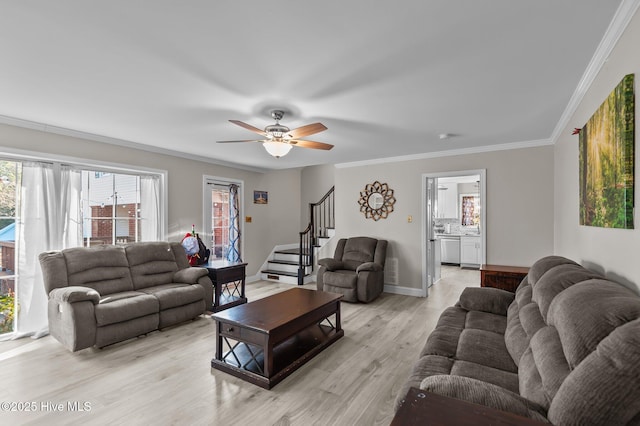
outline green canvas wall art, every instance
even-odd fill
[[[603,103],[579,132],[580,225],[601,227],[633,229],[634,185],[634,131],[635,117],[634,94],[634,75],[630,74],[624,77]]]

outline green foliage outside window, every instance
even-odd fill
[[[19,174],[20,174],[15,162],[7,161],[0,161],[0,229],[1,229],[15,221],[17,200],[16,199],[16,184],[20,177]]]
[[[15,310],[15,294],[12,292],[7,293],[9,294],[0,295],[0,334],[14,331],[13,330],[13,325]]]

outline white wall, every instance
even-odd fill
[[[555,236],[554,249],[556,254],[566,256],[611,278],[631,287],[640,288],[640,263],[633,260],[640,251],[640,216],[638,212],[638,204],[639,150],[637,144],[640,115],[638,111],[638,81],[640,77],[640,56],[637,49],[640,44],[640,13],[636,13],[611,54],[563,131],[555,146],[555,201],[554,222]],[[579,226],[578,136],[570,133],[575,128],[582,128],[594,112],[625,75],[635,73],[636,107],[636,152],[635,165],[636,187],[634,220],[635,230],[610,229],[584,226]]]
[[[247,274],[254,276],[275,245],[296,242],[300,226],[300,169],[259,173],[114,145],[2,124],[0,124],[0,155],[4,147],[40,153],[46,157],[46,153],[89,160],[160,169],[168,171],[168,224],[169,240],[178,241],[191,229],[191,223],[202,229],[202,189],[203,175],[225,177],[244,181],[245,210],[241,216],[252,216],[252,223],[244,223],[243,260],[248,261]],[[269,190],[269,205],[253,205],[253,190]]]
[[[427,173],[486,169],[487,185],[486,209],[487,231],[487,263],[498,264],[528,266],[540,257],[552,254],[553,246],[553,146],[529,148],[397,162],[336,169],[335,181],[336,191],[336,236],[345,237],[364,235],[389,240],[388,257],[399,258],[399,287],[421,288],[422,283],[422,233],[424,228],[422,222],[422,174]],[[359,210],[358,198],[365,185],[376,180],[389,184],[397,200],[394,210],[386,220],[382,219],[376,222],[366,218]],[[406,222],[409,215],[413,216],[413,223]]]
[[[318,165],[303,168],[301,174],[301,207],[300,215],[301,225],[305,228],[309,221],[309,204],[318,202],[334,184],[335,169],[335,165]]]

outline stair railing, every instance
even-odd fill
[[[313,268],[314,262],[314,247],[318,246],[318,240],[319,238],[328,236],[328,228],[335,228],[335,198],[334,193],[335,187],[332,187],[318,202],[309,204],[310,214],[310,220],[306,229],[300,233],[298,285],[302,285],[303,283],[307,265]]]

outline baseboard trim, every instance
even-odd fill
[[[246,276],[245,279],[245,283],[251,283],[259,281],[261,281],[261,274],[259,273],[251,276]]]
[[[417,297],[424,297],[422,289],[416,288],[411,288],[402,286],[388,285],[384,284],[384,292],[386,293],[403,295]]]

